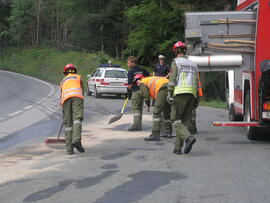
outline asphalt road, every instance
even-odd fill
[[[0,202],[87,202],[117,203],[136,202],[164,202],[169,203],[192,202],[251,202],[270,202],[269,189],[270,178],[269,173],[270,163],[269,158],[270,146],[268,141],[249,141],[244,135],[244,128],[229,127],[219,128],[211,126],[211,121],[227,120],[226,111],[205,107],[199,107],[197,121],[198,128],[197,141],[189,155],[173,155],[174,138],[170,139],[162,138],[162,142],[146,142],[142,139],[150,133],[151,125],[151,114],[144,112],[143,132],[126,132],[133,117],[128,113],[130,105],[121,120],[108,127],[107,120],[120,110],[124,101],[111,97],[96,99],[92,97],[85,97],[85,117],[83,125],[83,143],[86,149],[84,154],[76,153],[71,156],[65,155],[65,150],[63,145],[46,146],[42,143],[43,139],[57,131],[61,116],[57,102],[57,88],[53,86],[55,89],[51,96],[44,101],[56,109],[49,108],[44,117],[44,111],[34,111],[29,115],[43,118],[42,119],[11,134],[6,133],[0,142],[1,146],[28,133],[28,139],[19,141],[12,146],[0,149]],[[0,110],[6,118],[0,122],[0,126],[23,115],[25,122],[28,118],[27,110],[10,118],[7,116],[13,112],[19,111],[29,105],[35,105],[32,110],[37,109],[42,109],[39,103],[33,101],[36,97],[32,95],[30,104],[26,103],[19,108],[10,106]],[[30,92],[41,95],[36,101],[46,97],[51,91],[44,82],[41,88],[43,92]],[[42,129],[37,139],[35,130]],[[18,121],[12,124],[18,125]],[[14,99],[19,100],[15,95]],[[4,76],[0,72],[0,77]]]

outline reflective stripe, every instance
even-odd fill
[[[150,91],[150,96],[154,98],[156,98],[156,85],[158,81],[159,78],[158,77],[154,77],[152,78],[151,78],[147,86],[148,86],[148,87]]]
[[[182,123],[182,120],[178,120],[174,121],[174,124],[181,123]]]
[[[72,131],[72,127],[66,127],[65,130],[65,132]]]
[[[63,91],[63,94],[69,91],[74,90],[82,91],[82,89],[80,88],[68,88],[70,89],[65,89],[67,90]]]
[[[83,99],[83,93],[81,84],[82,84],[81,76],[76,74],[69,74],[62,80],[61,85],[61,105],[63,105],[66,100],[72,97],[77,97]]]
[[[71,95],[78,95],[83,96],[81,92],[71,92],[66,94],[62,97],[65,98]]]
[[[80,120],[77,120],[73,121],[73,124],[81,124],[81,121]]]
[[[153,121],[160,122],[162,120],[159,118],[153,118]]]
[[[168,86],[174,86],[176,84],[174,82],[170,82],[169,81]]]

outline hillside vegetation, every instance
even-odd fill
[[[122,68],[127,68],[125,62],[123,61],[116,60],[106,55],[74,51],[67,51],[63,52],[53,49],[8,49],[2,57],[0,61],[0,69],[5,70],[11,71],[35,77],[53,83],[59,84],[63,77],[62,71],[64,66],[69,63],[73,63],[78,68],[79,74],[83,75],[86,82],[87,75],[93,72],[97,68],[98,64],[103,63],[107,63],[109,60],[113,63],[121,64]]]

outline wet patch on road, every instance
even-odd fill
[[[118,168],[118,165],[114,164],[107,164],[100,167],[103,169],[114,169]]]
[[[138,161],[147,161],[147,160],[149,156],[149,155],[138,154],[134,156],[134,159]]]
[[[187,175],[175,172],[150,171],[141,171],[139,172],[128,176],[132,178],[132,180],[125,183],[105,193],[104,196],[96,200],[96,202],[114,202],[121,203],[132,202],[136,202],[142,199],[146,196],[157,190],[157,189],[170,183],[170,181],[175,181],[183,179],[185,179],[188,177]]]
[[[192,151],[188,154],[183,156],[196,157],[211,156],[213,156],[213,153],[210,151]]]
[[[23,199],[23,202],[35,202],[39,200],[42,200],[48,198],[53,195],[63,190],[75,181],[73,180],[64,180],[66,181],[58,182],[60,183],[56,186],[50,187],[46,189],[30,194],[30,195]]]
[[[76,181],[76,183],[75,187],[79,189],[81,189],[85,188],[90,187],[99,183],[103,180],[109,177],[118,172],[118,170],[113,170],[109,171],[106,171],[104,172],[100,175],[94,177],[90,177],[84,178],[80,180]]]
[[[205,140],[208,141],[217,141],[221,139],[217,137],[216,137],[206,137]]]
[[[130,154],[130,152],[119,152],[117,153],[106,155],[102,157],[101,158],[101,159],[106,160],[113,160],[124,157]]]

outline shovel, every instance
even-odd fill
[[[110,124],[117,121],[117,120],[121,119],[122,116],[125,108],[128,102],[129,98],[128,97],[125,101],[125,102],[120,113],[120,114],[117,115],[111,118],[108,124]]]

